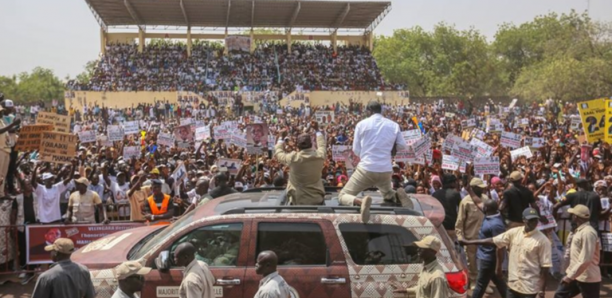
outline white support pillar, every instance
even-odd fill
[[[107,33],[105,32],[103,27],[100,27],[100,51],[102,55],[105,55],[106,53],[107,35]]]
[[[253,28],[251,28],[250,33],[250,42],[251,40],[250,52],[253,53],[255,49],[255,43],[254,32]]]
[[[139,53],[142,53],[144,51],[145,41],[145,32],[141,29],[139,29],[138,34],[139,42],[138,49]]]
[[[291,29],[287,30],[286,31],[286,35],[287,49],[289,53],[291,52],[292,42]]]

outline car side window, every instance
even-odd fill
[[[171,248],[171,258],[173,258],[175,248],[180,244],[186,242],[190,242],[196,247],[196,259],[207,263],[210,267],[227,266],[236,266],[237,259],[239,254],[241,235],[243,227],[243,223],[226,223],[203,227],[193,231],[183,237],[174,243]]]
[[[418,240],[417,236],[405,228],[400,226],[380,224],[370,224],[366,225],[349,223],[339,224],[339,228],[353,262],[359,265],[403,264],[419,263],[417,248],[411,244]]]
[[[277,254],[279,260],[278,265],[283,266],[316,265],[326,265],[327,248],[322,230],[319,224],[313,223],[291,223],[279,222],[277,223],[258,223],[257,246],[257,256],[261,251],[272,250]]]

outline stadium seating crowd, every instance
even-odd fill
[[[384,82],[374,59],[369,50],[356,46],[338,47],[335,53],[330,46],[295,43],[289,53],[286,44],[260,44],[253,53],[235,52],[224,55],[223,48],[217,44],[195,44],[192,48],[192,56],[188,58],[186,46],[182,44],[165,44],[147,45],[142,53],[138,53],[138,45],[124,44],[108,44],[106,54],[99,61],[89,84],[83,85],[71,82],[68,87],[74,90],[113,91],[192,91],[197,92],[226,90],[243,91],[273,91],[291,92],[295,90],[394,90],[398,87]]]

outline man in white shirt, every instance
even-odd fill
[[[382,107],[378,101],[370,101],[366,107],[370,117],[358,123],[354,132],[353,153],[361,159],[355,171],[339,194],[340,205],[361,206],[362,221],[366,223],[369,219],[369,210],[371,203],[371,198],[367,196],[363,198],[356,197],[358,193],[373,186],[377,187],[382,194],[386,204],[394,205],[399,201],[405,201],[406,195],[402,188],[398,189],[399,198],[391,187],[392,163],[392,152],[394,148],[398,151],[406,149],[407,147],[398,124],[382,116]]]
[[[256,273],[263,276],[263,278],[259,284],[259,289],[253,298],[287,298],[292,297],[290,287],[282,277],[278,274],[277,270],[278,256],[272,251],[263,251],[257,256]]]
[[[60,196],[66,189],[68,184],[72,179],[71,175],[68,174],[66,180],[53,184],[54,175],[50,173],[44,173],[42,176],[44,186],[37,183],[37,178],[36,174],[38,169],[38,164],[32,174],[32,186],[34,187],[36,196],[38,201],[38,216],[41,223],[46,224],[58,222],[61,220],[62,216],[60,209]],[[71,165],[70,168],[64,168],[63,173],[64,174],[73,172]]]

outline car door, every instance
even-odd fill
[[[255,236],[250,241],[245,280],[245,297],[253,297],[257,291],[262,277],[257,275],[255,271],[256,256],[262,251],[269,250],[275,251],[279,259],[278,272],[292,288],[292,298],[346,298],[350,297],[349,279],[347,265],[336,233],[332,223],[326,220],[294,219],[287,220],[253,219],[251,230]]]
[[[173,259],[174,249],[180,244],[187,241],[193,243],[196,248],[196,259],[206,262],[215,278],[215,297],[234,297],[239,298],[243,297],[245,267],[248,254],[249,236],[251,225],[250,220],[235,220],[210,223],[192,230],[170,241],[163,249],[170,252],[170,258]],[[183,277],[183,268],[174,266],[175,261],[171,260],[172,267],[166,271],[156,270],[152,257],[146,264],[154,269],[145,278],[145,283],[142,293],[142,297],[178,297],[178,290]]]

